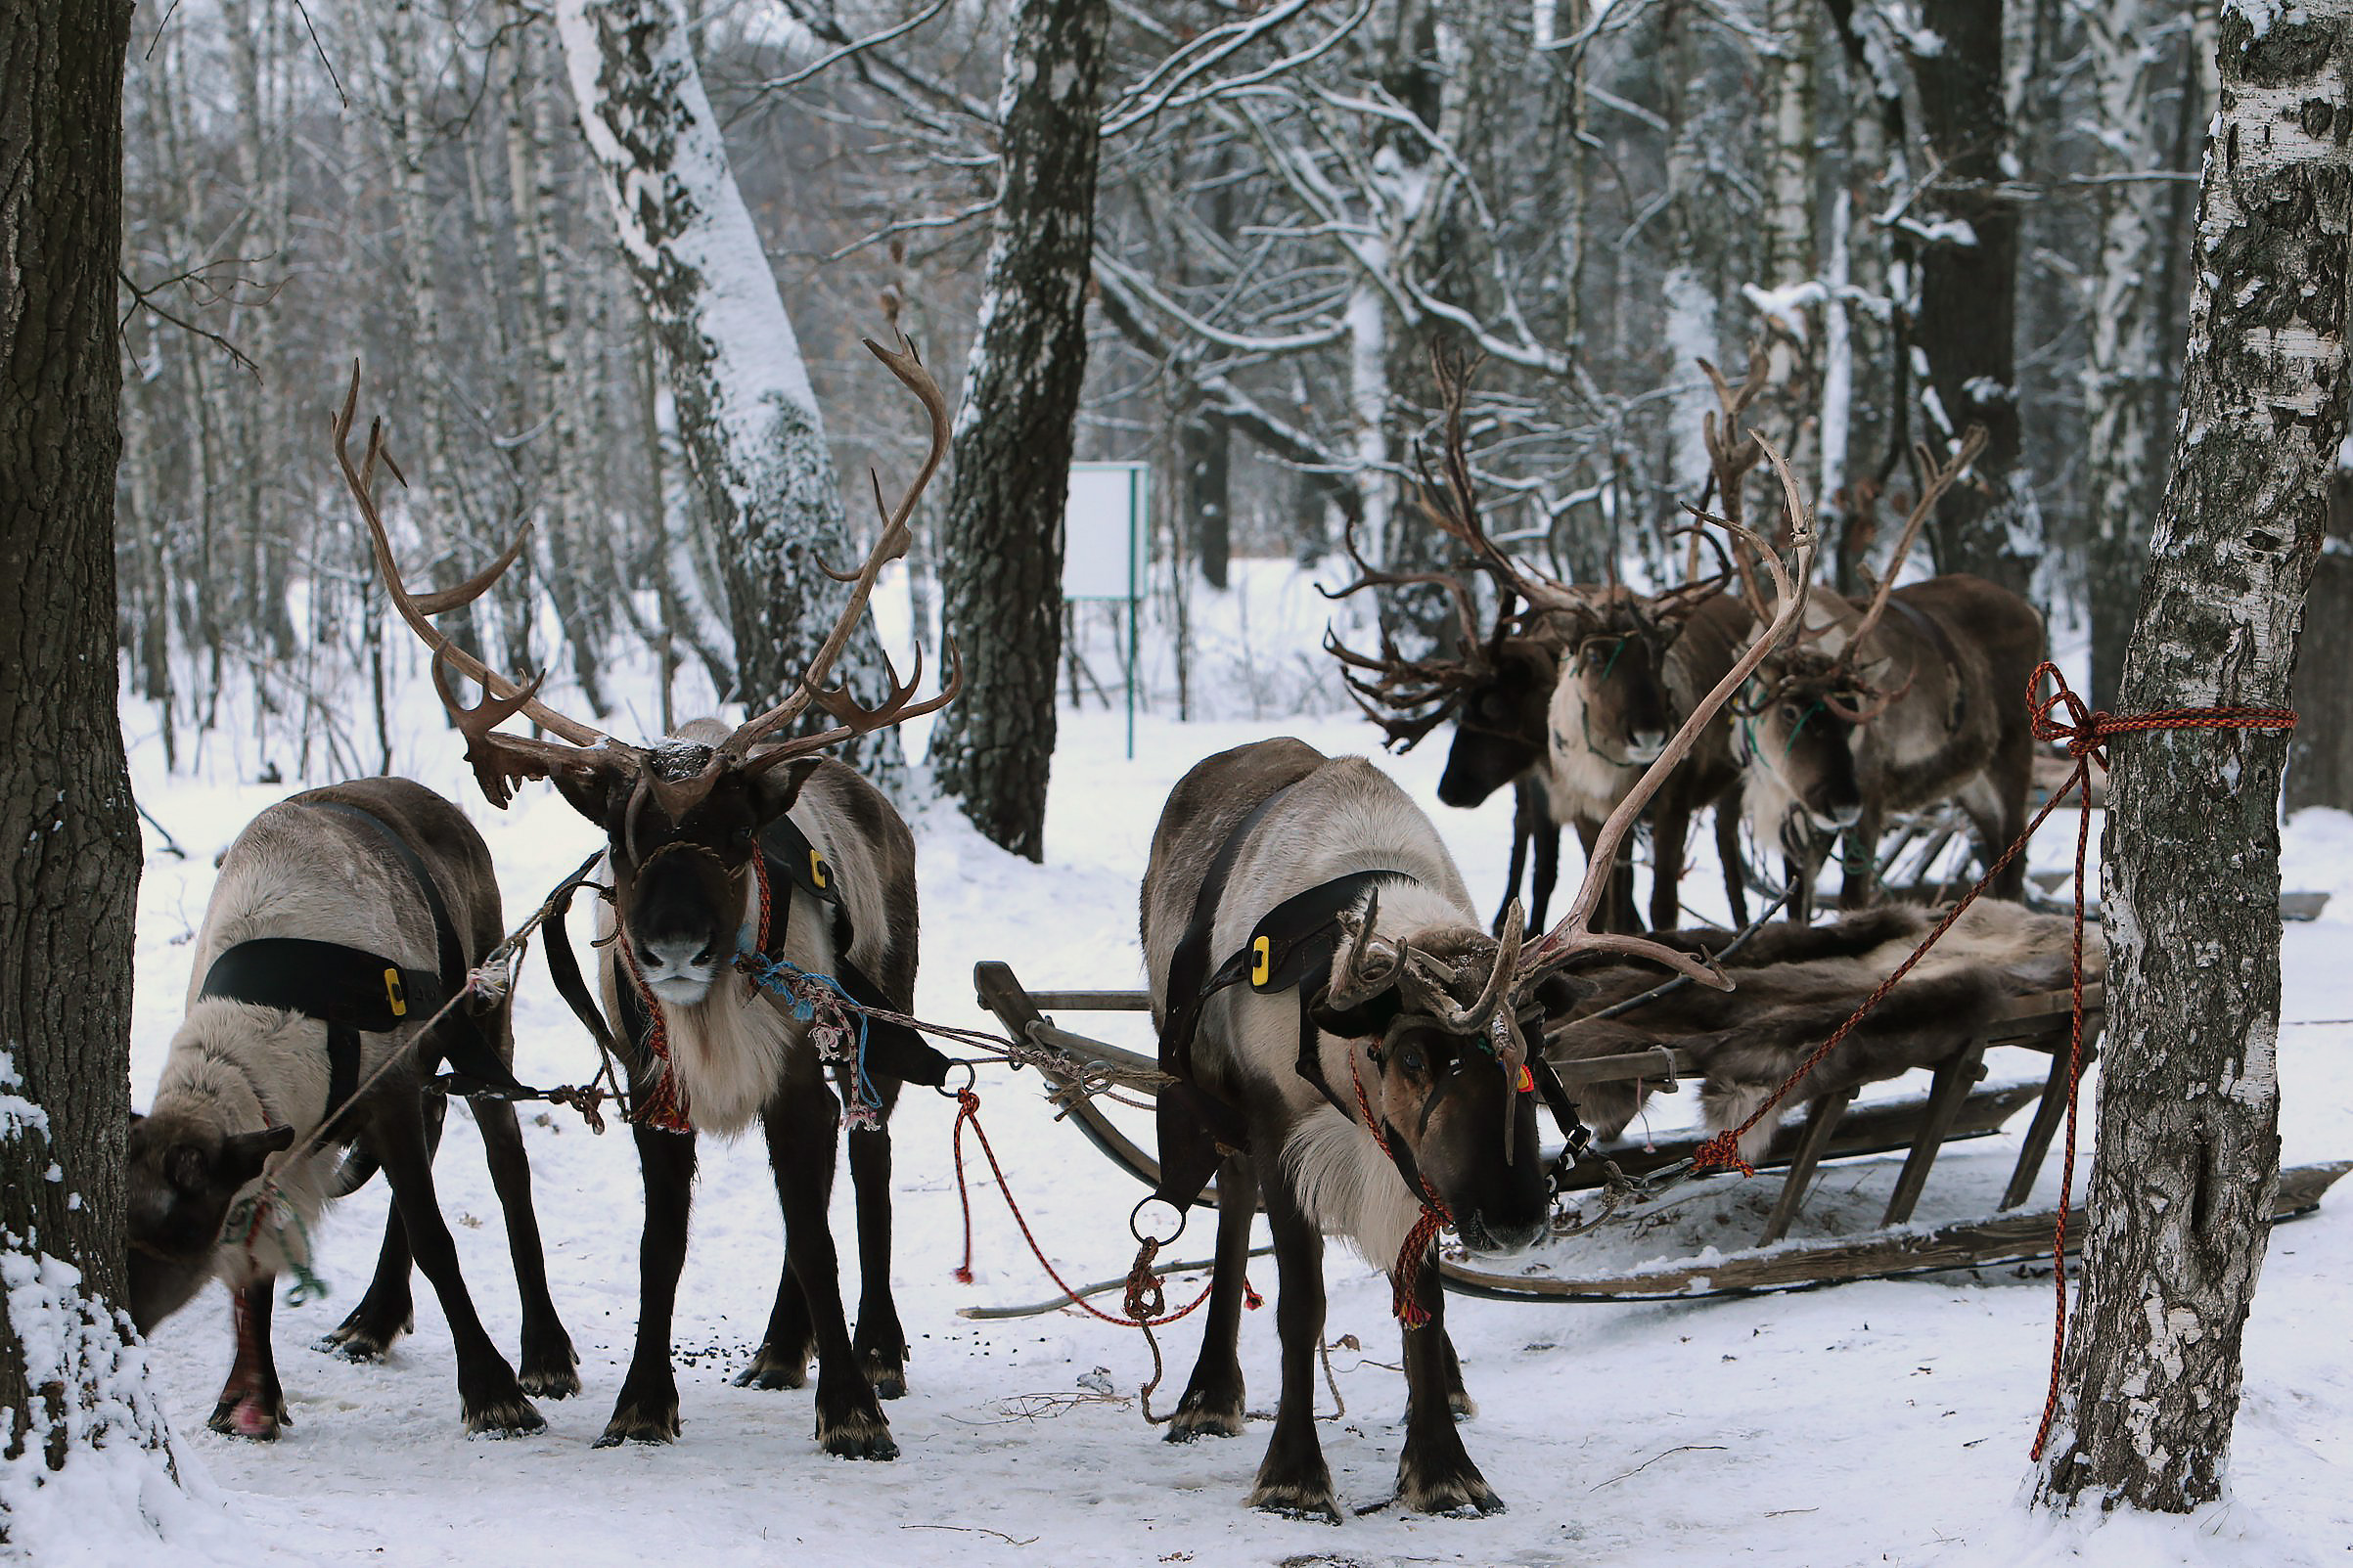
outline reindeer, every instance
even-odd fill
[[[1974,427],[1941,463],[1923,446],[1914,452],[1921,487],[1884,576],[1865,610],[1822,594],[1823,617],[1813,643],[1769,660],[1736,720],[1736,753],[1743,767],[1743,807],[1762,842],[1778,843],[1792,866],[1797,918],[1810,914],[1813,883],[1833,834],[1847,834],[1848,853],[1842,904],[1858,908],[1876,894],[1876,849],[1888,815],[1951,801],[1968,817],[1981,856],[1988,865],[2023,829],[2034,744],[2020,694],[2045,647],[2041,616],[2019,596],[1971,574],[1949,574],[1898,589],[1893,580],[1938,498],[1960,478],[1984,442]],[[2024,866],[2014,860],[1991,890],[2005,899],[2022,897]]]
[[[1384,634],[1379,656],[1356,653],[1328,632],[1325,646],[1341,661],[1350,694],[1402,753],[1451,715],[1456,733],[1438,791],[1443,804],[1475,808],[1506,783],[1516,787],[1515,832],[1506,904],[1517,896],[1528,845],[1536,846],[1530,918],[1541,923],[1558,874],[1560,825],[1572,824],[1589,858],[1602,823],[1658,753],[1681,715],[1729,668],[1747,626],[1744,608],[1719,600],[1727,576],[1646,597],[1618,584],[1571,586],[1528,570],[1493,542],[1482,527],[1462,424],[1470,372],[1432,355],[1446,416],[1442,486],[1424,472],[1421,511],[1494,582],[1499,605],[1491,633],[1479,633],[1469,581],[1447,572],[1387,572],[1372,566],[1348,538],[1360,576],[1331,598],[1381,587],[1430,584],[1450,595],[1462,630],[1454,655],[1406,660]],[[1652,900],[1652,923],[1671,927],[1678,918],[1683,854],[1691,816],[1728,792],[1738,779],[1723,733],[1711,729],[1659,796],[1652,832],[1657,866]],[[1630,858],[1615,869],[1601,918],[1608,930],[1636,929]],[[1742,899],[1737,881],[1727,877],[1730,897]]]
[[[208,1424],[220,1432],[271,1441],[290,1423],[270,1337],[274,1276],[308,1261],[303,1244],[325,1206],[382,1168],[394,1199],[376,1275],[362,1300],[325,1343],[354,1360],[379,1360],[411,1322],[411,1257],[434,1287],[453,1334],[463,1413],[470,1432],[520,1433],[545,1425],[526,1394],[563,1398],[580,1389],[574,1354],[551,1300],[517,1114],[506,1098],[475,1098],[474,1109],[506,1221],[522,1309],[520,1377],[475,1316],[435,1193],[430,1165],[446,1101],[424,1095],[428,1057],[470,1042],[512,1073],[511,998],[478,1007],[471,995],[427,1038],[419,1031],[502,938],[501,900],[487,849],[454,804],[409,781],[382,777],[309,791],[263,810],[226,851],[197,943],[188,1003],[147,1115],[133,1117],[128,1146],[129,1298],[134,1326],[145,1335],[216,1277],[233,1292],[236,1357]],[[239,1199],[254,1202],[266,1168],[276,1192],[277,1223],[229,1236],[223,1229]]]
[[[629,1078],[646,1200],[636,1351],[599,1446],[674,1440],[681,1426],[669,1330],[687,1240],[697,1132],[733,1137],[757,1122],[767,1142],[786,1231],[787,1261],[762,1345],[738,1384],[797,1388],[816,1351],[816,1440],[834,1456],[886,1460],[897,1454],[878,1399],[903,1394],[907,1341],[890,1292],[889,1113],[902,1081],[944,1082],[946,1062],[905,1028],[825,1016],[829,981],[859,1002],[903,1012],[912,1006],[919,930],[912,834],[882,794],[825,749],[940,708],[962,690],[959,660],[941,694],[917,703],[921,667],[871,709],[823,684],[864,611],[879,572],[909,546],[908,517],[945,452],[950,423],[944,396],[903,338],[898,352],[866,345],[921,401],[930,419],[930,451],[852,583],[848,603],[792,694],[736,728],[699,720],[650,747],[627,744],[559,712],[452,644],[429,618],[479,597],[515,553],[460,589],[421,598],[404,589],[372,496],[382,429],[356,465],[347,448],[357,380],[335,427],[339,455],[395,607],[433,651],[435,682],[487,799],[504,808],[519,781],[544,780],[605,833],[611,883],[600,973],[606,1012]],[[828,1213],[841,1108],[825,1078],[830,1064],[854,1111],[849,1157],[857,1203],[862,1294],[855,1337],[846,1325]],[[460,703],[445,679],[451,665],[483,689],[475,706]],[[522,713],[556,739],[503,735],[496,726]],[[786,738],[813,705],[836,720],[832,728]],[[755,977],[782,977],[792,996],[762,995]]]
[[[1543,939],[1526,943],[1517,900],[1490,937],[1432,824],[1364,758],[1330,759],[1294,739],[1261,741],[1205,759],[1177,785],[1158,823],[1142,892],[1142,934],[1167,1086],[1159,1100],[1162,1198],[1183,1208],[1215,1171],[1219,1212],[1216,1272],[1202,1350],[1169,1427],[1172,1441],[1242,1432],[1244,1405],[1236,1339],[1254,1197],[1265,1204],[1278,1257],[1283,1380],[1274,1432],[1248,1501],[1257,1506],[1338,1519],[1338,1504],[1313,1423],[1314,1358],[1324,1320],[1322,1238],[1339,1234],[1389,1271],[1404,1330],[1409,1402],[1398,1496],[1413,1510],[1495,1509],[1502,1504],[1463,1447],[1455,1420],[1470,1408],[1445,1324],[1433,1241],[1443,1222],[1475,1253],[1515,1252],[1547,1233],[1549,1191],[1534,1120],[1538,1069],[1527,1041],[1573,1004],[1578,987],[1561,966],[1583,954],[1640,955],[1717,985],[1713,965],[1650,941],[1592,929],[1617,848],[1639,814],[1799,610],[1800,596],[1774,562],[1785,605],[1613,807],[1566,918]],[[1812,532],[1799,525],[1799,581],[1812,558]]]

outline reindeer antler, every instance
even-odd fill
[[[1870,606],[1851,634],[1845,647],[1849,654],[1872,632],[1882,614],[1900,571],[1926,519],[1941,499],[1982,452],[1989,437],[1984,426],[1971,424],[1948,459],[1939,465],[1925,442],[1915,443],[1912,453],[1920,485],[1920,495],[1910,512]]]
[[[1760,433],[1750,433],[1779,476],[1791,516],[1793,559],[1787,570],[1772,548],[1745,527],[1723,517],[1712,519],[1754,549],[1772,575],[1777,593],[1777,609],[1742,655],[1687,717],[1673,739],[1604,824],[1589,852],[1586,876],[1564,918],[1541,939],[1526,948],[1518,965],[1517,983],[1523,989],[1552,969],[1584,952],[1606,952],[1645,958],[1720,989],[1732,989],[1731,981],[1711,963],[1641,937],[1595,932],[1591,922],[1612,875],[1617,849],[1656,790],[1689,754],[1700,735],[1772,650],[1785,640],[1802,617],[1817,543],[1814,519],[1786,462]]]

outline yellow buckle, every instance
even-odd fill
[[[404,1017],[408,1009],[398,968],[388,966],[384,972],[384,982],[390,1011],[395,1018]]]
[[[829,869],[821,853],[812,847],[809,854],[811,881],[817,889],[824,890],[830,885],[829,876]]]
[[[1262,934],[1253,938],[1250,976],[1253,987],[1262,987],[1267,983],[1271,970],[1271,946],[1269,937]]]

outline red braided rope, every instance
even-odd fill
[[[1415,1298],[1414,1287],[1420,1264],[1443,1228],[1452,1223],[1427,1181],[1417,1176],[1423,1210],[1403,1242],[1390,1272],[1393,1315],[1408,1329],[1427,1324],[1430,1315]],[[1396,1162],[1364,1090],[1355,1046],[1351,1042],[1349,1050],[1352,1083],[1363,1123],[1383,1154],[1394,1166]]]
[[[2064,1258],[2078,1133],[2078,1095],[2082,1065],[2084,884],[2090,820],[2089,789],[2091,766],[2109,767],[2104,740],[2118,735],[2160,730],[2293,730],[2298,715],[2286,708],[2226,707],[2158,710],[2145,714],[2121,716],[2091,708],[2068,688],[2055,666],[2046,661],[2035,670],[2027,694],[2034,735],[2039,740],[2063,741],[2077,765],[2054,799],[2080,788],[2087,806],[2079,818],[2072,929],[2071,1008],[2069,1078],[2060,1196],[2054,1237],[2055,1321],[2051,1379],[2029,1457],[2041,1460],[2057,1414],[2062,1386],[2067,1302]],[[2047,671],[2054,685],[2048,699],[2038,694]],[[2068,712],[2064,722],[2053,716],[2062,703]]]
[[[660,1005],[640,971],[630,940],[625,932],[616,932],[616,940],[626,970],[650,1021],[646,1045],[656,1061],[645,1090],[634,1106],[632,1119],[641,1125],[675,1133],[692,1133],[684,1091],[676,1082]]]
[[[2263,707],[2177,708],[2124,716],[2091,708],[2069,689],[2056,664],[2044,660],[2030,676],[2026,695],[2032,733],[2038,740],[2064,743],[2076,766],[2024,829],[1913,952],[1743,1122],[1709,1139],[1693,1156],[1694,1172],[1723,1167],[1752,1177],[1756,1170],[1739,1153],[1739,1140],[1767,1115],[1872,1012],[2023,849],[2045,821],[2072,794],[2082,794],[2075,861],[2071,963],[2071,1008],[2068,1093],[2060,1195],[2053,1243],[2057,1303],[2051,1381],[2030,1457],[2040,1459],[2056,1413],[2061,1385],[2066,1315],[2065,1246],[2077,1145],[2084,1001],[2083,962],[2084,887],[2090,824],[2089,793],[2092,767],[2108,768],[2104,741],[2118,735],[2163,730],[2292,730],[2298,719],[2291,709]],[[2048,698],[2041,694],[2046,677],[2054,687]],[[2064,721],[2053,715],[2062,704],[2068,712]]]
[[[1159,1280],[1148,1272],[1158,1244],[1146,1240],[1127,1283],[1127,1300],[1134,1317],[1102,1312],[1062,1277],[1043,1251],[1011,1189],[978,1117],[979,1098],[969,1087],[958,1092],[959,1108],[952,1141],[957,1185],[963,1211],[965,1246],[963,1261],[953,1273],[959,1283],[972,1283],[973,1236],[971,1207],[961,1142],[966,1125],[970,1123],[1018,1229],[1044,1272],[1073,1304],[1101,1321],[1122,1327],[1152,1327],[1182,1320],[1206,1303],[1214,1289],[1214,1279],[1194,1302],[1173,1313],[1157,1316]],[[1244,1279],[1245,1296],[1254,1295]]]

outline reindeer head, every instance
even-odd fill
[[[1751,697],[1735,705],[1734,757],[1741,769],[1780,800],[1770,802],[1761,814],[1778,830],[1786,849],[1798,848],[1791,835],[1835,833],[1852,825],[1861,814],[1862,799],[1854,747],[1872,700],[1845,659],[1803,649],[1783,656],[1773,677],[1755,684]]]
[[[917,703],[923,664],[903,683],[889,670],[889,692],[872,708],[823,684],[862,615],[881,570],[909,547],[908,517],[946,451],[950,421],[944,397],[904,337],[898,351],[866,345],[924,403],[932,438],[925,466],[895,508],[883,510],[882,533],[858,572],[828,574],[852,585],[849,601],[794,692],[731,732],[706,720],[652,745],[626,744],[539,702],[539,678],[520,685],[492,671],[434,629],[430,616],[469,604],[488,589],[521,549],[520,533],[497,561],[470,581],[439,594],[414,595],[405,589],[373,497],[375,470],[385,457],[381,424],[372,427],[364,459],[355,464],[348,450],[358,377],[334,425],[339,460],[371,534],[379,568],[399,612],[433,651],[435,689],[467,741],[467,755],[485,797],[504,808],[520,780],[544,779],[607,835],[623,956],[649,989],[667,1005],[686,1007],[701,1001],[740,949],[756,941],[758,842],[762,831],[788,811],[822,752],[845,740],[937,710],[962,691],[962,670],[950,645],[951,677],[939,694]],[[500,734],[496,726],[519,713],[534,719],[556,740]],[[830,729],[778,739],[814,704],[837,722]],[[483,694],[471,706],[458,699],[447,679],[451,666],[477,684]]]
[[[1618,585],[1570,585],[1530,569],[1492,540],[1481,521],[1463,415],[1472,367],[1433,351],[1432,362],[1445,419],[1439,476],[1424,461],[1417,506],[1436,530],[1466,551],[1467,569],[1491,578],[1499,601],[1492,632],[1481,636],[1473,607],[1472,576],[1439,572],[1393,573],[1366,562],[1351,532],[1346,541],[1360,577],[1329,597],[1340,598],[1371,588],[1419,584],[1443,588],[1455,604],[1461,630],[1454,654],[1405,660],[1384,635],[1380,656],[1358,655],[1328,634],[1325,646],[1340,659],[1351,694],[1404,751],[1450,715],[1457,728],[1438,794],[1445,804],[1470,808],[1545,761],[1548,750],[1558,745],[1556,708],[1571,715],[1569,743],[1621,765],[1645,765],[1657,755],[1675,722],[1664,677],[1666,652],[1690,613],[1726,585],[1730,573],[1649,599]]]
[[[228,1134],[201,1116],[161,1112],[153,1116],[133,1115],[130,1128],[127,1196],[129,1307],[134,1325],[143,1335],[187,1303],[216,1274],[215,1260],[224,1220],[238,1191],[261,1176],[267,1156],[293,1144],[294,1129],[280,1125],[256,1132]]]
[[[1564,1014],[1576,992],[1558,976],[1516,1008],[1512,987],[1522,945],[1522,916],[1516,901],[1510,906],[1500,939],[1466,925],[1444,923],[1405,932],[1382,930],[1377,891],[1361,915],[1347,921],[1331,981],[1310,1006],[1318,1025],[1330,1034],[1366,1043],[1372,1072],[1356,1084],[1334,1086],[1343,1096],[1357,1089],[1393,1160],[1417,1177],[1453,1221],[1464,1245],[1479,1253],[1519,1251],[1545,1234],[1551,1201],[1537,1133],[1533,1081],[1525,1069],[1531,1043],[1541,1043],[1545,1020]]]

